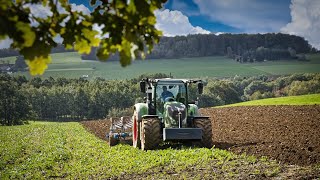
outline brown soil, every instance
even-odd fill
[[[201,114],[211,116],[213,132],[213,139],[214,143],[217,148],[227,149],[239,154],[244,153],[257,156],[266,156],[287,164],[307,165],[320,164],[320,105],[312,106],[255,106],[239,107],[217,108],[209,108],[201,109]],[[106,140],[105,136],[110,128],[110,120],[99,120],[97,121],[83,121],[82,124],[90,131],[100,138]]]
[[[255,106],[239,107],[217,108],[211,108],[201,109],[201,113],[211,117],[213,130],[213,140],[217,148],[228,149],[236,153],[245,153],[258,156],[267,156],[287,164],[308,165],[320,163],[320,105],[312,106]]]
[[[85,128],[87,130],[101,139],[106,141],[108,140],[106,136],[110,131],[111,121],[111,119],[103,119],[101,120],[83,121],[81,121],[81,123]],[[132,139],[131,137],[127,137],[126,140],[121,139],[121,143],[124,143],[132,145]],[[125,131],[127,132],[131,132],[132,130],[133,129],[129,128]],[[115,132],[121,132],[118,128]],[[113,118],[117,120],[119,119],[117,118]]]
[[[81,122],[88,131],[94,134],[98,137],[103,140],[107,140],[106,137],[107,132],[111,131],[110,130],[110,124],[111,124],[109,119],[105,119],[103,120],[85,121],[83,121]]]

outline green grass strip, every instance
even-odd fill
[[[243,155],[236,155],[228,151],[214,148],[210,149],[202,148],[162,149],[164,150],[143,151],[127,145],[119,145],[110,148],[105,141],[104,142],[85,130],[79,123],[72,122],[68,123],[40,122],[36,122],[28,125],[4,127],[0,127],[0,179],[48,179],[55,178],[78,179],[104,179],[114,177],[119,177],[124,174],[143,174],[147,172],[153,177],[160,178],[170,177],[171,173],[185,174],[187,178],[193,176],[185,170],[192,167],[198,169],[207,169],[211,172],[205,175],[211,178],[217,177],[228,178],[228,174],[238,178],[240,174],[234,174],[234,170],[241,167],[238,171],[247,174],[251,174],[258,171],[267,175],[274,176],[274,172],[278,172],[279,166],[277,162],[257,159],[251,156]],[[212,174],[213,169],[220,172],[219,174]]]
[[[233,104],[223,106],[219,106],[219,107],[223,107],[242,106],[249,106],[268,105],[320,105],[320,94],[312,94],[308,95],[294,96],[275,98],[270,98],[266,99],[249,101]]]

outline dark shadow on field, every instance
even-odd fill
[[[178,149],[193,148],[202,148],[195,145],[191,142],[164,142],[157,146],[159,147],[153,150],[157,150],[174,149],[180,150]],[[234,147],[238,147],[253,146],[259,144],[258,142],[237,143],[216,142],[213,142],[214,148],[222,149],[225,150],[229,150]],[[127,138],[129,139],[121,139],[119,142],[119,144],[126,144],[132,146],[132,138]]]
[[[124,144],[132,146],[133,144],[132,138],[130,137],[129,137],[125,139],[120,139],[119,142],[119,144]]]

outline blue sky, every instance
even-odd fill
[[[285,25],[290,22],[291,18],[290,13],[290,6],[291,0],[222,0],[208,0],[210,1],[202,0],[168,0],[165,4],[163,9],[167,9],[171,11],[180,11],[183,15],[187,16],[190,23],[194,27],[198,26],[206,30],[214,33],[217,32],[243,33],[252,32],[279,32],[280,30],[278,26],[281,25]],[[261,20],[261,24],[262,23],[267,20],[271,20],[275,21],[276,25],[275,27],[269,26],[265,26],[260,28],[252,29],[251,30],[241,26],[236,25],[228,20],[224,21],[223,16],[227,16],[230,18],[239,19],[239,21],[248,21],[253,20],[247,17],[256,17],[252,19],[257,21]],[[88,0],[70,0],[69,3],[74,3],[79,5],[82,4],[91,9],[90,5]],[[212,10],[212,14],[217,14],[217,19],[209,12],[204,8],[202,4],[207,5],[204,3],[208,3],[208,8]],[[228,13],[231,9],[234,13],[232,14]],[[222,3],[228,1],[231,3]],[[219,11],[215,10],[219,7]],[[243,16],[243,19],[240,18]]]
[[[276,33],[283,33],[297,35],[305,38],[314,47],[320,50],[320,0],[168,0],[162,9],[154,11],[157,19],[156,28],[162,31],[165,36],[170,36],[194,34],[208,34],[212,33],[217,35],[223,33]],[[68,0],[72,7],[77,10],[88,13],[93,9],[89,4],[90,0]],[[38,8],[30,8],[37,14],[48,15],[48,9],[36,7]],[[0,42],[0,48],[9,47],[12,41],[7,39]]]
[[[162,9],[155,12],[157,20],[156,28],[162,30],[165,36],[170,36],[194,34],[207,34],[211,33],[215,34],[228,33],[283,33],[297,35],[305,38],[314,47],[320,50],[320,0],[168,0]],[[90,9],[88,0],[70,0],[69,3],[83,4]]]
[[[218,3],[213,3],[214,1],[208,2],[210,3],[205,2],[188,0],[187,1],[179,0],[170,0],[165,4],[165,8],[171,10],[177,10],[188,16],[190,23],[194,26],[198,26],[203,28],[212,32],[225,32],[236,33],[247,32],[248,30],[244,28],[238,27],[231,24],[227,21],[224,21],[223,16],[234,16],[231,18],[238,19],[243,15],[254,16],[262,20],[267,19],[275,19],[285,25],[291,20],[290,11],[289,5],[290,7],[291,0],[253,0],[249,1],[243,0],[241,1],[223,0],[231,3],[226,3],[220,0],[215,1]],[[223,18],[215,18],[210,15],[215,13],[219,13]],[[203,6],[207,6],[210,11],[208,12],[202,10]],[[261,30],[267,32],[274,31],[274,30],[266,28]],[[255,9],[250,7],[248,4],[253,4],[251,3],[256,3]],[[229,10],[235,10],[236,14],[230,14]],[[217,11],[218,7],[221,10]]]

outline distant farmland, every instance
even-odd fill
[[[296,73],[313,73],[320,72],[320,55],[309,55],[310,61],[306,62],[292,61],[280,61],[272,62],[270,61],[258,63],[247,63],[241,64],[225,57],[200,57],[192,58],[170,59],[137,60],[129,66],[123,69],[119,62],[113,62],[85,61],[81,60],[80,55],[74,52],[69,52],[67,53],[60,53],[52,54],[52,64],[49,65],[49,69],[45,73],[43,77],[57,77],[78,78],[84,75],[88,75],[90,79],[98,77],[109,79],[130,79],[146,73],[160,73],[171,74],[177,78],[196,78],[219,77],[248,76],[265,75],[282,75]],[[0,58],[0,61],[9,61],[14,64],[15,57],[10,57],[6,58]],[[16,73],[30,77],[28,72]]]

